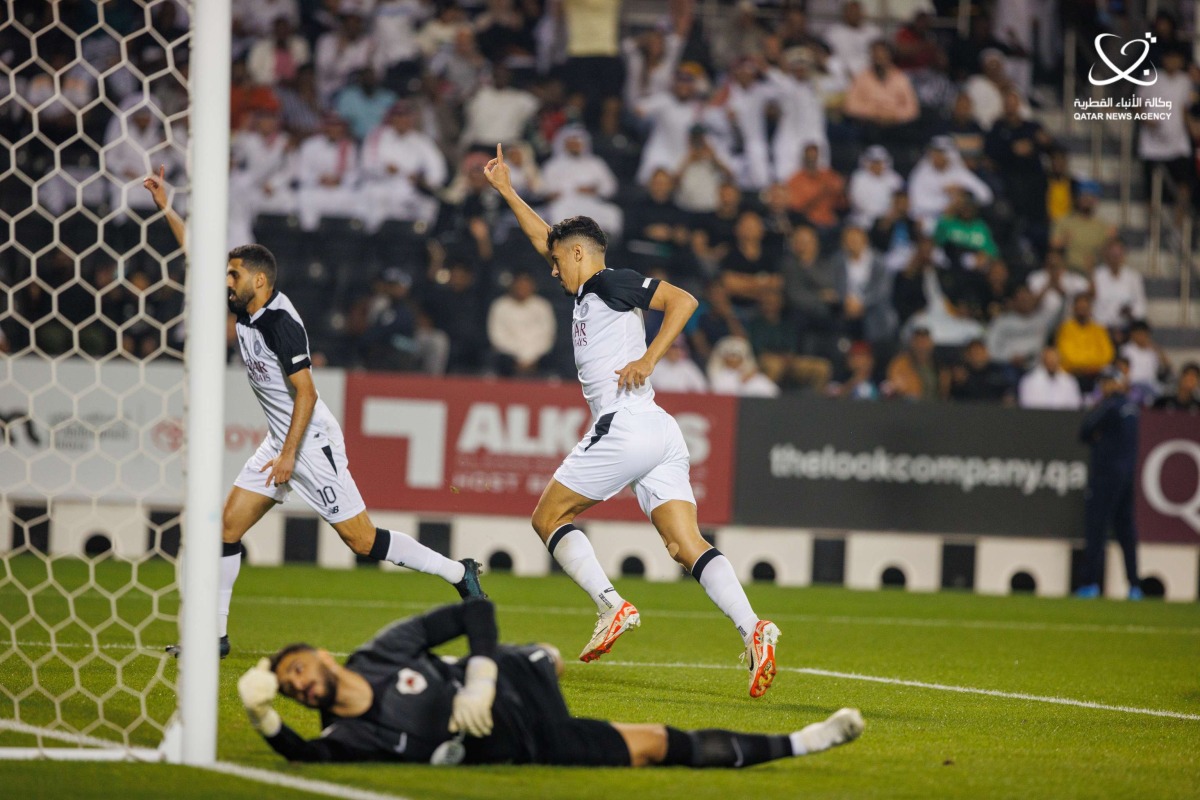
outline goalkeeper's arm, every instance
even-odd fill
[[[339,760],[330,742],[319,740],[307,741],[284,723],[272,704],[278,692],[278,679],[271,669],[269,659],[263,658],[240,678],[237,685],[239,696],[252,724],[274,750],[291,761],[330,761]]]
[[[167,194],[167,185],[165,181],[165,165],[161,165],[159,175],[150,174],[143,181],[144,187],[149,191],[156,205],[160,210],[165,211],[165,215],[173,235],[181,248],[186,247],[186,228],[184,220],[174,209],[169,206]]]

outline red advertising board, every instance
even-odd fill
[[[1139,434],[1139,462],[1137,492],[1136,522],[1140,541],[1200,544],[1200,416],[1168,411],[1142,413]]]
[[[427,378],[404,375],[349,373],[346,378],[344,424],[348,453],[357,482],[369,509],[530,516],[543,490],[563,458],[591,427],[590,415],[577,385],[542,382],[491,381],[467,378]],[[678,420],[691,453],[691,477],[702,524],[722,524],[730,521],[737,399],[707,395],[658,395],[658,403]],[[645,519],[629,489],[586,513],[589,518],[620,520]]]

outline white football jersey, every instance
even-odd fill
[[[575,360],[584,396],[595,419],[608,412],[625,406],[653,404],[654,392],[649,380],[640,388],[618,392],[617,371],[646,354],[645,329],[641,309],[647,309],[660,281],[646,277],[632,270],[607,268],[590,277],[578,290],[573,313],[572,336]]]
[[[252,315],[238,315],[236,326],[237,338],[251,387],[267,418],[269,437],[276,448],[281,448],[290,427],[293,410],[294,389],[286,376],[311,367],[307,335],[302,322],[290,300],[276,289],[266,304]],[[330,438],[341,440],[341,431],[335,418],[319,396],[301,446],[316,443],[322,446]]]

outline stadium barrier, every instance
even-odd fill
[[[959,588],[994,594],[1024,589],[1049,597],[1068,593],[1080,544],[1087,452],[1075,438],[1079,414],[980,407],[844,403],[799,397],[765,401],[694,395],[661,395],[659,401],[679,419],[691,450],[704,534],[728,554],[741,580],[766,579],[793,586],[829,583],[867,589],[896,584],[915,590]],[[470,555],[520,575],[544,575],[555,567],[527,520],[549,475],[589,426],[577,387],[549,383],[363,374],[324,369],[315,371],[319,393],[343,425],[354,475],[377,523],[404,530],[455,558]],[[121,558],[177,547],[178,531],[162,530],[162,518],[178,512],[181,476],[167,475],[149,504],[113,493],[99,506],[85,500],[116,462],[136,477],[141,453],[177,466],[168,456],[182,445],[178,408],[93,397],[86,410],[88,423],[109,432],[95,442],[96,458],[78,458],[79,439],[38,434],[75,414],[69,398],[46,397],[33,412],[33,426],[13,438],[13,447],[42,455],[36,475],[5,486],[1,499],[18,519],[45,515],[46,523],[0,537],[0,549],[19,547],[18,536],[57,556],[111,549]],[[1159,582],[1168,600],[1196,600],[1200,579],[1200,418],[1146,413],[1143,420],[1138,506],[1143,574]],[[249,564],[311,563],[348,570],[362,563],[295,497],[277,513],[268,515],[245,540]],[[581,519],[608,571],[673,581],[683,574],[648,531],[629,491]],[[265,434],[265,423],[239,368],[231,367],[225,383],[226,431],[222,478],[229,485]],[[151,378],[164,386],[182,379],[182,367],[162,365]],[[1124,594],[1122,572],[1109,566],[1106,593]],[[132,442],[130,433],[161,417],[146,442]],[[74,452],[74,468],[55,457],[56,449]],[[14,358],[14,371],[44,368]],[[111,364],[105,370],[139,370],[135,365]],[[46,508],[47,486],[54,488],[53,508]],[[10,404],[0,383],[0,409]]]

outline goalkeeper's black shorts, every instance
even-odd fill
[[[630,766],[630,757],[624,739],[610,723],[598,720],[571,717],[561,693],[550,654],[537,645],[515,647],[502,645],[497,650],[496,659],[499,670],[496,699],[493,708],[494,729],[491,735],[482,739],[466,738],[466,763],[535,763],[551,765],[603,766]]]

